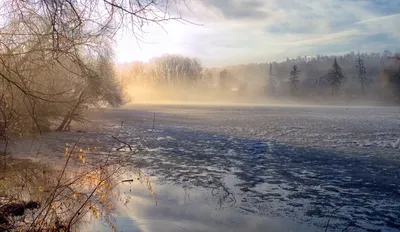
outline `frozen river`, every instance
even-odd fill
[[[316,107],[310,106],[298,107],[202,106],[142,106],[129,109],[110,110],[93,113],[93,123],[80,142],[86,146],[97,146],[100,150],[109,148],[114,136],[142,150],[133,157],[132,162],[153,176],[159,186],[160,203],[155,210],[147,216],[131,216],[129,220],[135,221],[138,217],[142,217],[141,222],[157,218],[159,223],[148,223],[146,229],[137,228],[137,231],[160,231],[160,222],[175,221],[183,231],[210,231],[210,224],[217,231],[225,231],[229,228],[236,231],[273,231],[324,231],[329,220],[328,231],[398,231],[400,227],[400,108],[358,107]],[[75,132],[45,134],[41,157],[57,162],[56,151],[62,156],[65,143],[73,143],[79,135]],[[114,159],[131,154],[126,150],[113,153]],[[87,157],[89,161],[98,162],[102,156]],[[125,217],[120,224],[121,228],[128,224]],[[164,231],[177,231],[177,227],[170,229],[164,226]],[[151,212],[150,205],[142,211]],[[187,193],[192,194],[188,205]],[[130,192],[134,198],[140,196]],[[204,205],[211,209],[204,211]],[[252,219],[254,223],[244,224]],[[210,217],[215,211],[217,216]]]

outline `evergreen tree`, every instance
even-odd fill
[[[357,57],[356,66],[357,70],[358,68],[358,77],[362,88],[362,92],[364,96],[365,94],[365,85],[367,84],[366,69],[364,65],[364,62],[360,55],[360,53],[358,53]]]
[[[341,68],[337,62],[337,60],[335,57],[334,62],[332,68],[329,72],[329,82],[331,86],[332,90],[332,95],[337,95],[339,91],[341,83],[344,78],[344,76]]]
[[[292,96],[296,95],[298,92],[299,78],[298,73],[299,75],[300,71],[297,67],[298,66],[294,65],[293,68],[290,73],[290,77],[291,91]]]
[[[268,87],[268,94],[274,94],[276,90],[276,84],[274,80],[274,74],[272,68],[272,64],[270,64],[269,72]]]

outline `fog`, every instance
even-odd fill
[[[255,64],[247,64],[222,67],[204,68],[198,59],[176,55],[166,55],[152,59],[148,62],[138,62],[117,66],[118,76],[123,83],[130,100],[128,105],[133,104],[228,104],[272,105],[281,104],[302,105],[397,105],[399,100],[399,80],[395,78],[399,68],[399,62],[391,58],[393,54],[389,52],[382,53],[360,54],[351,53],[341,56],[322,56],[288,59],[283,62],[275,62]]]
[[[199,90],[187,88],[167,88],[138,85],[133,85],[127,88],[129,94],[130,102],[123,107],[126,108],[135,107],[138,105],[187,105],[234,106],[302,106],[306,105],[310,106],[327,105],[358,106],[369,106],[373,105],[380,106],[386,105],[381,102],[372,100],[355,100],[351,102],[344,100],[334,100],[330,98],[322,98],[318,101],[306,100],[295,100],[288,98],[277,99],[266,96],[258,95],[253,95],[249,96],[245,95],[240,95],[235,91],[222,93],[215,90]],[[327,104],[323,104],[324,100]]]
[[[233,88],[227,91],[221,91],[217,88],[203,88],[196,86],[153,86],[138,82],[134,82],[126,86],[126,90],[129,96],[130,101],[128,104],[275,104],[279,102],[274,99],[265,97],[260,93],[243,93],[238,89]]]

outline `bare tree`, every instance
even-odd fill
[[[220,89],[224,91],[229,90],[230,90],[231,86],[230,85],[233,79],[234,79],[232,75],[228,70],[224,69],[223,70],[219,72],[219,85]]]
[[[0,6],[1,31],[0,52],[0,82],[2,94],[0,94],[1,124],[5,131],[14,132],[27,128],[25,124],[30,124],[40,132],[55,118],[62,118],[58,129],[62,130],[73,120],[78,120],[77,113],[81,108],[92,105],[105,105],[118,106],[124,102],[120,86],[114,79],[113,72],[106,71],[112,69],[110,48],[115,34],[122,27],[127,28],[140,40],[141,33],[147,25],[156,24],[162,27],[162,23],[169,20],[185,21],[178,13],[170,14],[170,9],[177,10],[179,1],[117,0],[89,0],[83,1],[61,0],[50,0],[27,1],[12,0],[2,2]],[[6,124],[6,120],[14,122]]]
[[[201,80],[203,70],[202,66],[199,60],[193,58],[185,57],[177,55],[164,55],[166,56],[159,57],[152,60],[150,65],[152,69],[152,74],[157,83],[162,84],[184,86],[189,86]]]
[[[81,120],[85,110],[89,107],[109,106],[116,107],[125,103],[125,97],[122,91],[122,87],[118,81],[116,80],[111,57],[106,54],[99,54],[96,60],[92,61],[91,74],[82,84],[74,86],[74,100],[68,106],[65,114],[61,123],[56,130],[61,131],[68,128],[72,120],[78,121]]]

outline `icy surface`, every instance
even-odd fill
[[[398,231],[400,227],[400,108],[334,107],[235,107],[173,106],[139,106],[135,109],[112,110],[95,114],[93,125],[80,142],[84,146],[98,146],[100,150],[110,148],[112,134],[135,147],[143,148],[132,160],[133,164],[138,165],[157,177],[163,183],[192,188],[211,189],[221,182],[234,193],[237,203],[228,209],[242,214],[284,218],[309,226],[310,230],[322,231],[330,217],[331,231],[341,231],[347,227],[349,231]],[[54,153],[62,154],[65,143],[73,143],[79,135],[75,132],[45,134],[42,149],[40,156],[56,162],[57,158]],[[114,157],[129,156],[130,151],[112,153]],[[101,159],[101,155],[90,157],[90,153],[87,159],[94,161]],[[20,152],[24,150],[21,145]]]

